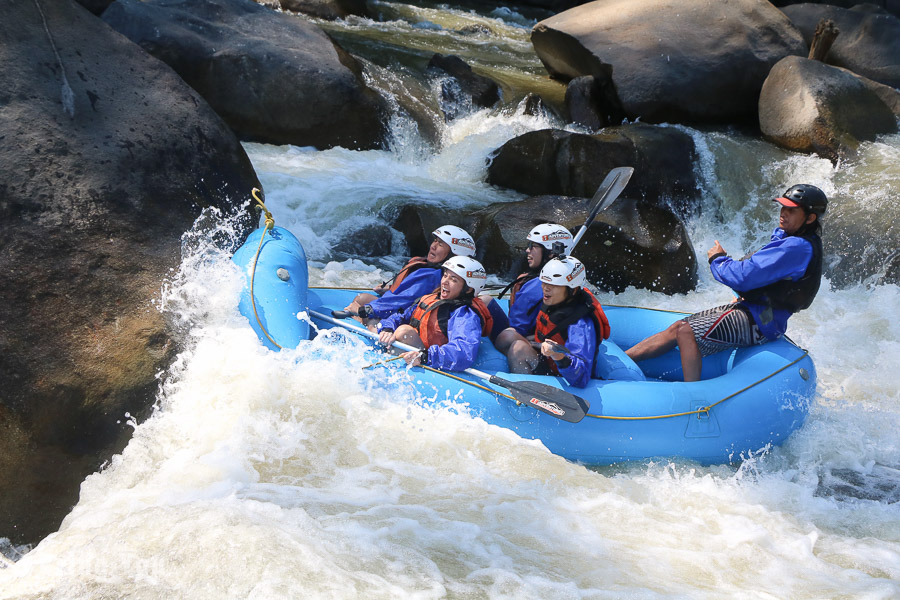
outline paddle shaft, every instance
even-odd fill
[[[577,245],[599,212],[609,207],[619,195],[628,183],[634,170],[633,167],[619,167],[611,170],[598,188],[591,201],[596,201],[584,224],[581,227],[573,240],[572,249]]]
[[[561,389],[531,381],[510,381],[473,368],[467,368],[463,372],[508,389],[513,393],[515,401],[565,421],[575,423],[583,419],[590,405],[583,399]],[[317,311],[310,310],[309,314],[316,318],[359,334],[377,340],[379,335],[364,328],[355,326]],[[417,352],[421,349],[396,341],[392,344],[401,350]],[[448,375],[439,370],[425,367],[434,372]]]

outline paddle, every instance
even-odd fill
[[[626,186],[630,179],[634,171],[633,167],[620,167],[612,169],[607,175],[595,193],[591,201],[596,202],[588,217],[575,236],[572,243],[572,249],[576,246],[596,217],[599,212],[607,208],[615,201]]]
[[[469,367],[464,372],[509,390],[516,401],[567,422],[576,423],[583,419],[589,408],[589,403],[584,399],[556,387],[532,381],[511,381]],[[373,339],[378,339],[378,334],[326,315],[317,311],[308,311],[313,317]],[[402,350],[420,350],[400,342],[394,342],[394,346]],[[440,370],[425,366],[427,370],[450,376]],[[343,311],[333,311],[338,314]]]

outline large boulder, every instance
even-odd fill
[[[279,5],[282,10],[301,13],[318,18],[328,20],[333,20],[346,18],[352,15],[366,17],[372,16],[368,10],[366,0],[267,0]]]
[[[805,3],[783,7],[783,11],[802,33],[807,45],[811,44],[818,23],[823,19],[832,20],[840,31],[825,59],[828,64],[843,67],[877,82],[900,89],[900,18],[887,12],[866,10],[861,7],[847,9],[834,6]]]
[[[868,88],[859,78],[844,70],[813,60],[797,57],[787,57],[775,65],[765,82],[759,100],[759,118],[761,131],[766,139],[782,147],[796,151],[812,153],[834,160],[855,150],[861,141],[872,140],[879,134],[896,132],[898,119],[876,92]]]
[[[603,290],[619,292],[630,286],[671,294],[691,291],[697,284],[697,268],[696,257],[683,223],[671,210],[626,198],[620,198],[610,207],[598,215],[573,254],[585,263],[589,282]],[[444,222],[452,222],[464,227],[475,237],[478,250],[477,257],[489,272],[509,281],[525,269],[524,255],[527,234],[535,225],[546,222],[557,222],[576,232],[584,222],[592,205],[588,199],[562,196],[536,196],[522,201],[496,204],[476,211],[461,211],[453,215],[435,206],[407,205],[401,208],[392,223],[405,237],[414,256],[425,252],[429,232]]]
[[[487,177],[489,183],[532,195],[557,195],[591,197],[609,170],[621,166],[633,166],[636,170],[625,192],[632,197],[642,197],[646,202],[660,206],[669,206],[684,214],[695,211],[699,203],[699,190],[694,171],[696,152],[692,137],[677,128],[638,124],[608,127],[597,134],[591,135],[552,129],[529,132],[507,142],[492,154]]]
[[[301,17],[275,12],[250,0],[117,0],[102,15],[104,21],[174,69],[188,83],[203,96],[242,139],[274,144],[290,144],[323,148],[341,146],[353,149],[369,149],[382,146],[385,136],[386,102],[364,84],[359,63],[335,44],[320,28]]]
[[[611,79],[625,115],[649,122],[724,122],[755,119],[758,94],[769,70],[778,61],[787,55],[806,55],[807,49],[800,34],[783,13],[764,0],[724,0],[713,2],[706,0],[599,0],[566,11],[540,22],[534,27],[531,39],[538,55],[552,76],[566,80],[585,75],[592,75],[603,81]]]
[[[165,64],[152,57],[71,0],[8,3],[0,24],[0,58],[4,71],[0,118],[0,397],[0,536],[31,543],[56,529],[77,499],[81,481],[123,447],[132,431],[127,414],[139,420],[151,411],[158,383],[157,374],[168,366],[177,348],[161,315],[152,305],[170,269],[180,262],[181,234],[190,227],[205,206],[230,210],[232,200],[244,201],[258,180],[236,136],[210,107]]]

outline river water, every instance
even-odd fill
[[[811,308],[790,320],[789,336],[812,353],[820,380],[808,422],[782,446],[747,457],[740,465],[703,467],[675,460],[593,469],[571,463],[460,410],[424,408],[360,368],[365,362],[361,344],[320,338],[279,354],[264,350],[236,308],[242,277],[229,260],[226,241],[233,236],[228,220],[209,215],[185,236],[183,264],[162,289],[158,305],[184,340],[185,350],[161,379],[157,411],[136,430],[126,450],[83,483],[79,502],[57,531],[31,550],[0,544],[0,598],[766,598],[900,598],[900,321],[900,286],[883,282],[884,244],[894,245],[900,186],[900,135],[879,139],[842,164],[784,152],[736,132],[687,129],[699,147],[704,210],[687,224],[699,256],[717,239],[734,255],[761,244],[777,221],[770,197],[795,181],[815,183],[832,198],[825,232],[832,236],[831,275]],[[372,285],[403,261],[402,241],[394,240],[394,255],[381,261],[348,259],[332,251],[342,234],[361,224],[381,221],[393,205],[409,200],[463,209],[520,197],[485,185],[485,157],[504,141],[525,131],[563,125],[549,117],[524,116],[512,100],[505,111],[481,111],[442,126],[438,145],[425,142],[408,119],[396,118],[390,150],[364,152],[247,145],[277,223],[295,232],[310,255],[312,285]],[[730,294],[702,269],[700,285],[693,293],[670,297],[635,289],[600,296],[604,303],[693,310],[723,302]],[[435,11],[429,25],[393,24],[414,34],[448,35],[434,20],[470,18],[469,12]],[[479,17],[484,24],[527,33],[527,18],[506,14]],[[375,32],[387,26],[351,22],[333,26]]]

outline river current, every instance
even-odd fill
[[[264,349],[236,308],[243,278],[227,254],[233,235],[228,218],[206,214],[185,237],[182,267],[162,286],[158,305],[181,337],[185,349],[161,379],[156,411],[136,429],[127,449],[82,484],[80,500],[58,530],[32,549],[0,544],[0,598],[218,598],[900,598],[900,289],[875,268],[864,276],[847,275],[894,241],[900,191],[900,135],[865,144],[856,157],[837,165],[816,157],[788,153],[734,131],[685,129],[697,142],[704,209],[686,222],[700,260],[716,238],[735,256],[762,244],[778,221],[771,197],[796,181],[817,184],[832,200],[824,231],[843,238],[829,260],[835,269],[811,308],[791,318],[788,335],[810,351],[818,371],[818,391],[807,423],[782,446],[762,450],[735,465],[704,467],[681,461],[661,461],[594,469],[564,461],[540,445],[470,416],[463,407],[427,408],[375,378],[386,376],[365,369],[362,344],[322,337],[278,354]],[[391,207],[407,200],[465,209],[521,197],[485,184],[485,158],[503,142],[526,131],[564,125],[550,116],[527,116],[512,101],[502,110],[475,111],[440,128],[440,144],[425,143],[410,120],[396,118],[389,150],[362,152],[246,144],[277,224],[297,234],[309,255],[312,285],[369,286],[382,281],[405,260],[399,235],[385,260],[347,259],[333,247],[358,225],[382,221]],[[599,295],[602,302],[692,311],[726,301],[730,294],[702,268],[698,290],[669,297],[637,289]],[[531,26],[520,14],[478,16],[496,29]],[[409,28],[409,32],[445,34],[440,23]],[[432,19],[476,19],[446,9]],[[342,32],[366,25],[349,21]]]

